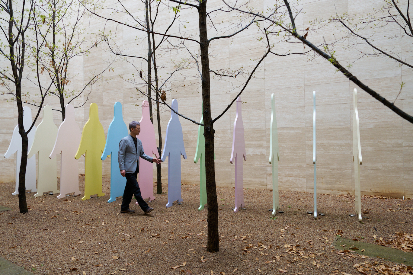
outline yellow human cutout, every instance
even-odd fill
[[[84,153],[85,157],[85,192],[82,200],[89,199],[91,195],[97,194],[98,196],[102,196],[106,195],[102,191],[102,165],[101,156],[105,147],[105,135],[103,127],[99,121],[98,108],[97,104],[91,103],[90,107],[89,118],[84,127],[82,132],[81,141],[77,152],[74,158],[79,159]]]

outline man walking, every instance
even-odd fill
[[[155,159],[145,154],[142,146],[142,142],[135,137],[140,134],[140,122],[132,121],[129,126],[130,135],[122,138],[119,144],[118,159],[121,176],[125,176],[127,181],[124,192],[121,208],[121,213],[134,213],[134,211],[129,209],[129,205],[134,194],[139,205],[146,215],[155,209],[149,207],[147,203],[143,200],[137,179],[137,175],[139,172],[139,158],[141,157],[150,162],[154,161],[158,164],[162,162],[160,159]]]

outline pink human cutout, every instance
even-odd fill
[[[242,118],[242,102],[240,97],[238,97],[236,103],[236,116],[234,124],[233,139],[232,150],[230,162],[231,164],[235,161],[235,204],[234,213],[245,207],[244,201],[243,190],[243,164],[242,157],[246,162],[246,156],[244,134],[244,130]]]
[[[79,181],[78,174],[79,176],[78,160],[74,158],[80,143],[81,137],[81,132],[75,120],[75,113],[74,108],[71,104],[67,104],[66,107],[65,119],[59,127],[54,147],[49,157],[52,158],[56,155],[61,153],[60,185],[60,194],[56,197],[59,199],[64,198],[67,194],[72,193],[75,195],[80,195],[81,193],[79,189]]]
[[[144,152],[150,156],[155,155],[158,159],[158,152],[157,148],[156,143],[155,133],[153,125],[150,119],[149,107],[149,103],[145,100],[142,104],[142,117],[140,121],[140,127],[141,131],[137,138],[141,140],[143,146]],[[141,192],[142,198],[145,199],[149,198],[150,202],[155,199],[153,192],[153,165],[154,164],[142,159],[139,162],[139,184]]]

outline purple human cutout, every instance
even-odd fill
[[[172,110],[178,111],[178,101],[173,98],[171,106],[172,108],[171,113],[171,117],[167,126],[165,142],[163,152],[161,159],[163,161],[165,161],[166,157],[169,156],[168,161],[168,202],[165,207],[171,207],[174,201],[182,202],[181,193],[181,154],[185,160],[186,156],[183,138],[182,128],[177,114]]]

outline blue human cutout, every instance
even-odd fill
[[[165,207],[171,207],[174,201],[182,202],[181,193],[181,154],[185,160],[187,158],[184,145],[182,129],[178,115],[174,112],[178,112],[178,101],[173,98],[171,106],[173,110],[171,110],[171,117],[169,121],[167,126],[165,142],[161,160],[164,161],[168,155],[168,202]]]
[[[126,124],[124,123],[122,111],[122,105],[119,101],[114,104],[114,117],[112,121],[109,126],[107,136],[105,148],[101,157],[102,160],[105,160],[108,155],[111,159],[111,170],[110,193],[110,198],[108,201],[108,203],[115,201],[117,197],[122,196],[125,188],[126,182],[126,178],[121,175],[119,171],[119,165],[117,156],[119,148],[119,143],[122,138],[128,135],[128,130]]]
[[[15,192],[12,193],[12,195],[18,195],[19,193],[18,189],[19,183],[19,175],[21,160],[22,140],[19,131],[18,125],[16,125],[14,129],[11,141],[8,149],[4,156],[5,158],[9,158],[15,153],[17,153],[16,160],[16,179]],[[31,192],[36,192],[36,158],[37,157],[33,156],[27,159],[27,162],[25,180],[26,190],[31,190]],[[26,132],[30,127],[32,123],[32,118],[31,109],[25,105],[23,108],[23,125]],[[36,126],[33,126],[32,130],[28,133],[28,148],[32,148],[31,147],[33,143],[36,130]]]

